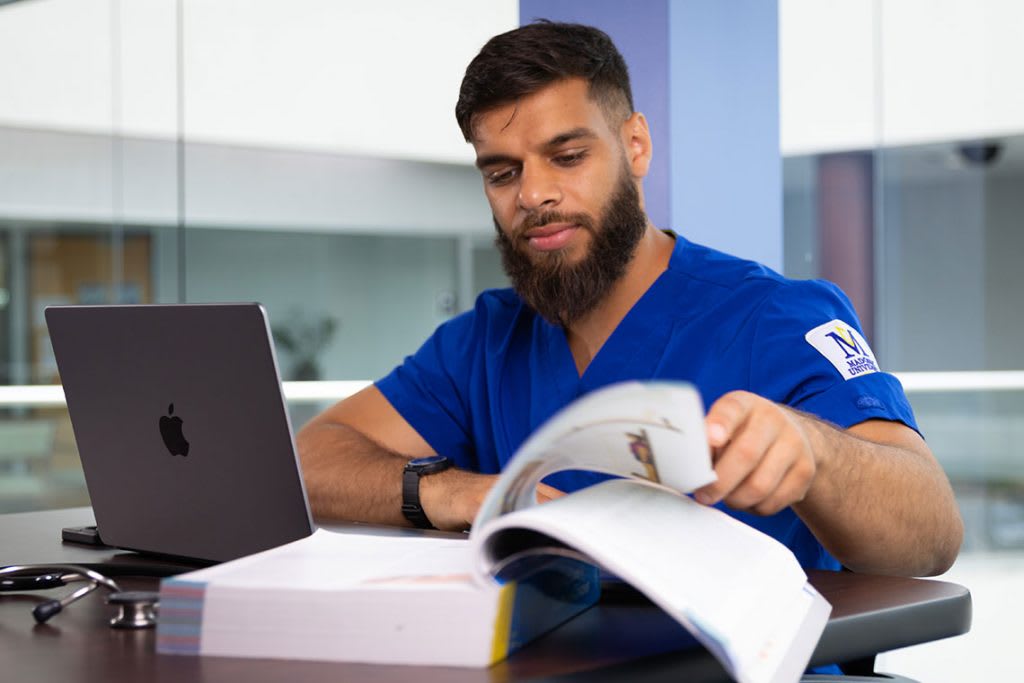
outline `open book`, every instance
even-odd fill
[[[593,392],[557,414],[523,444],[486,498],[468,540],[357,531],[333,532],[320,529],[309,538],[231,562],[163,581],[157,647],[162,652],[486,667],[597,601],[598,566],[631,584],[686,627],[739,682],[798,681],[827,621],[830,605],[811,587],[792,553],[782,544],[718,510],[697,504],[684,494],[715,479],[703,429],[703,411],[697,391],[685,384],[632,382]],[[567,469],[593,470],[620,476],[541,505],[535,503],[535,486],[545,475]]]

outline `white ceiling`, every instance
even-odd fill
[[[256,147],[313,150],[388,158],[467,163],[472,158],[454,123],[452,112],[463,67],[488,37],[518,24],[517,0],[376,0],[372,2],[325,0],[183,0],[183,91],[179,98],[176,0],[34,0],[0,6],[0,125],[170,139],[178,134],[179,104],[183,109],[185,136],[193,141]],[[1024,132],[1024,87],[1020,87],[1019,65],[1024,63],[1024,4],[1015,0],[902,0],[888,3],[844,0],[780,0],[781,150],[787,155],[989,137]]]

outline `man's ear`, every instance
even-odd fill
[[[638,179],[645,177],[648,172],[652,156],[652,144],[648,125],[643,114],[635,111],[622,125],[621,131],[627,162],[634,177]]]

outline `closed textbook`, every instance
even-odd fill
[[[579,562],[555,558],[521,581],[478,583],[472,576],[469,541],[335,532],[319,529],[312,536],[258,554],[162,581],[156,648],[164,653],[481,667],[502,660],[511,651],[577,614],[597,600],[599,587],[594,570]]]
[[[812,588],[792,553],[782,544],[718,510],[698,504],[684,494],[714,480],[703,424],[703,411],[697,391],[685,383],[633,382],[608,387],[581,398],[553,417],[523,444],[483,503],[468,540],[319,530],[308,538],[258,554],[162,581],[157,640],[159,652],[450,666],[487,666],[584,610],[599,598],[598,566],[627,581],[687,628],[740,683],[783,683],[800,679],[828,618],[830,605]],[[539,506],[534,500],[535,485],[549,473],[569,469],[593,470],[619,476]]]

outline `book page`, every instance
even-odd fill
[[[784,660],[795,636],[794,617],[813,608],[803,591],[807,577],[790,551],[782,544],[720,511],[699,504],[682,495],[632,480],[611,480],[537,507],[519,510],[496,518],[472,536],[476,576],[487,577],[511,556],[546,551],[541,546],[556,546],[555,553],[582,554],[627,581],[689,629],[740,680],[772,680],[771,671]],[[821,630],[812,635],[811,650]]]
[[[583,397],[556,414],[526,441],[507,465],[501,477],[486,499],[474,523],[474,529],[501,514],[533,505],[536,485],[548,474],[567,469],[590,470],[645,480],[686,493],[715,480],[704,430],[704,412],[698,392],[691,384],[670,382],[628,382],[607,387]]]
[[[255,589],[272,590],[300,587],[327,592],[349,589],[366,584],[415,578],[462,575],[468,578],[471,572],[470,545],[466,540],[342,533],[319,529],[310,536],[285,545],[187,574],[190,580],[214,584],[219,587],[246,587]]]

